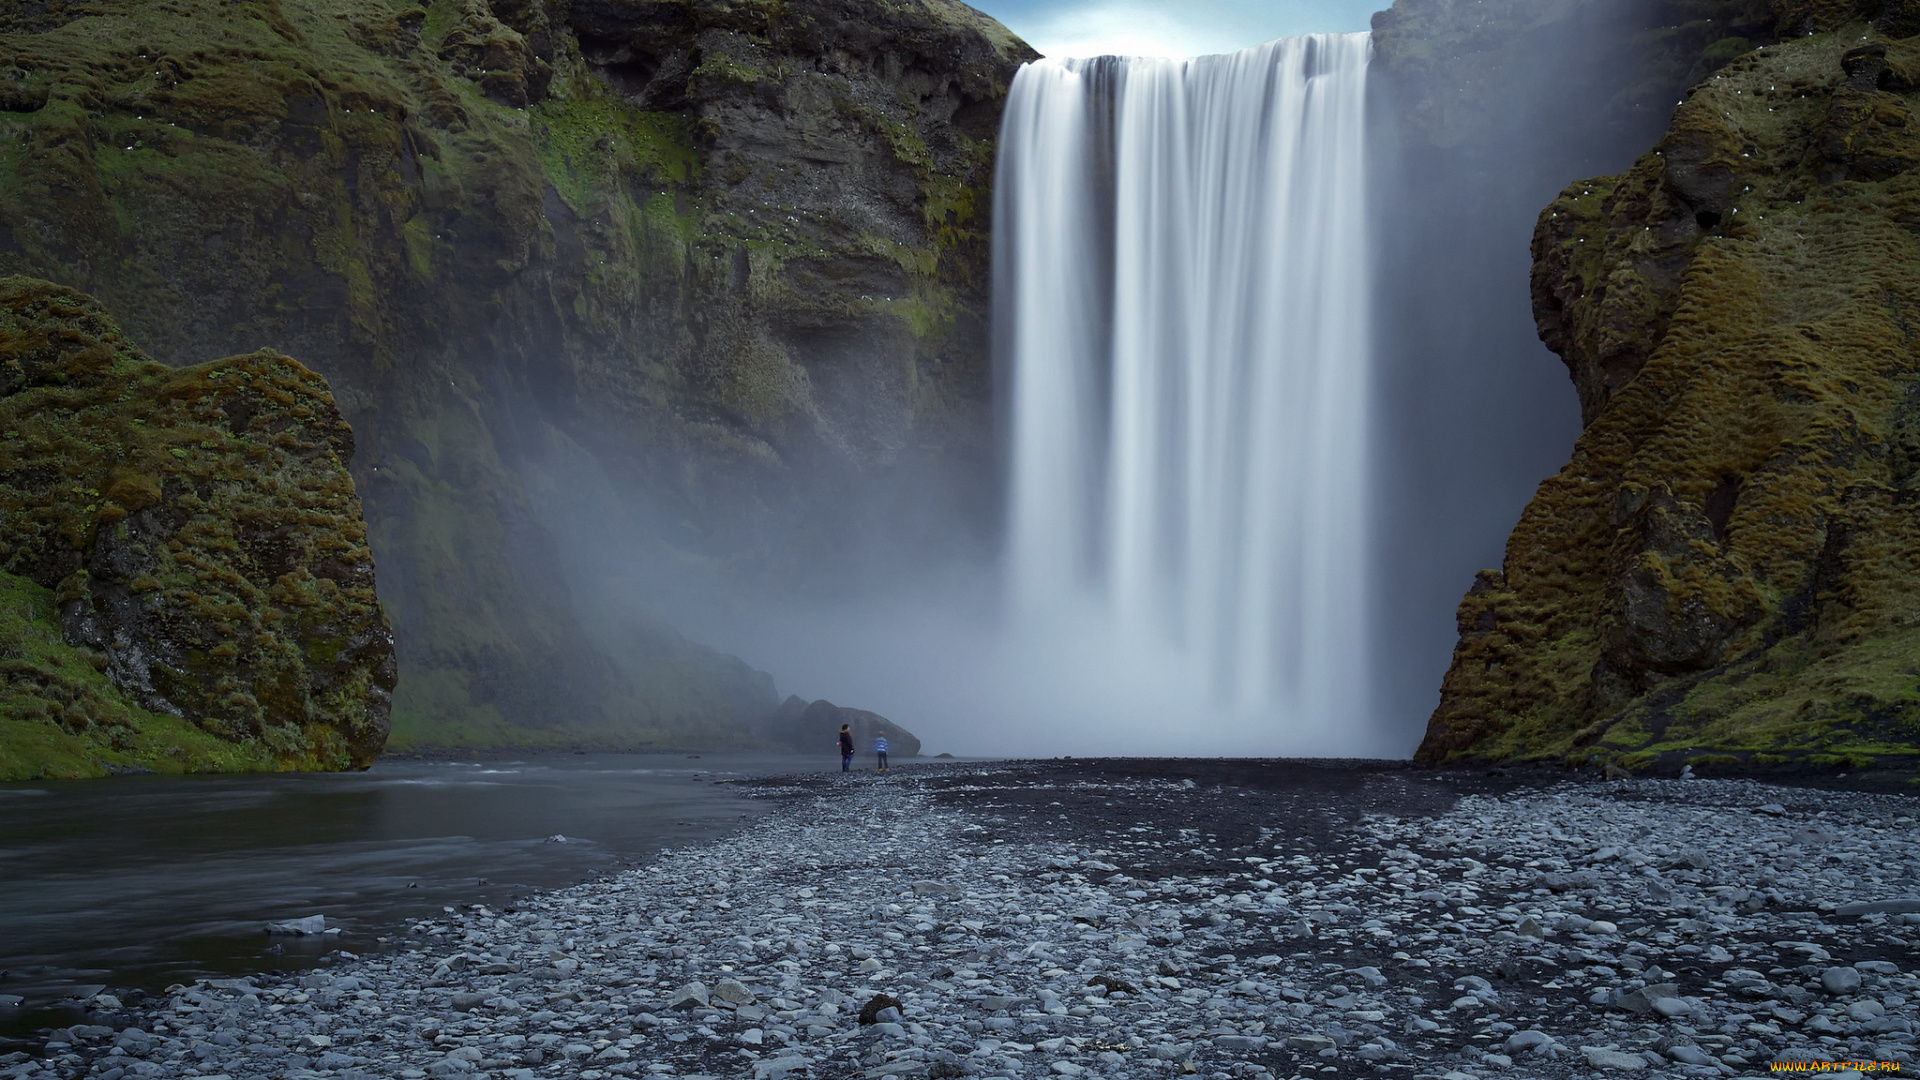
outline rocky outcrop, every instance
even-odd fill
[[[1541,216],[1534,240],[1533,300],[1542,338],[1563,357],[1580,392],[1584,429],[1568,465],[1542,486],[1510,539],[1503,568],[1482,572],[1458,613],[1460,643],[1420,755],[1431,762],[1473,757],[1603,757],[1633,767],[1673,758],[1711,764],[1808,762],[1856,769],[1873,762],[1912,762],[1920,743],[1920,695],[1910,671],[1920,620],[1912,568],[1920,557],[1920,517],[1915,511],[1920,355],[1913,329],[1920,306],[1920,174],[1908,125],[1920,96],[1920,43],[1898,6],[1782,3],[1775,10],[1780,39],[1733,61],[1690,92],[1658,147],[1623,174],[1574,184]]]
[[[156,358],[176,366],[271,345],[325,373],[361,441],[355,465],[403,667],[395,725],[416,742],[580,726],[649,741],[681,728],[734,738],[762,717],[729,696],[728,658],[677,651],[666,636],[628,632],[637,597],[595,560],[616,534],[624,572],[677,582],[699,574],[748,590],[828,588],[876,514],[910,524],[936,503],[991,529],[986,347],[986,195],[999,102],[1025,49],[994,22],[951,0],[576,0],[446,0],[385,8],[318,0],[195,0],[163,10],[135,1],[0,3],[0,268],[74,284],[104,299]],[[924,547],[953,543],[954,529],[927,527]]]
[[[1377,213],[1369,224],[1379,246],[1383,304],[1374,325],[1381,416],[1372,448],[1381,509],[1373,578],[1381,607],[1375,651],[1383,659],[1372,692],[1379,714],[1403,725],[1408,750],[1418,741],[1455,642],[1451,619],[1464,583],[1496,556],[1538,481],[1561,466],[1579,430],[1578,404],[1535,334],[1527,293],[1528,247],[1537,212],[1574,177],[1621,171],[1660,136],[1685,89],[1773,33],[1772,12],[1748,0],[1400,0],[1376,17],[1369,91]]]
[[[322,378],[286,356],[264,352],[168,369],[137,350],[92,298],[39,280],[0,277],[0,567],[51,592],[43,618],[57,620],[63,645],[103,672],[117,693],[59,673],[57,650],[27,641],[36,614],[15,625],[9,661],[0,663],[10,774],[22,772],[22,724],[53,727],[39,742],[94,732],[113,750],[127,750],[156,716],[173,717],[250,752],[241,763],[294,768],[365,768],[385,743],[395,679],[393,638],[375,596],[374,566],[354,484],[347,470],[354,440]],[[33,610],[39,602],[27,587],[22,603]]]
[[[769,735],[774,744],[797,753],[826,753],[830,751],[841,725],[850,726],[858,755],[871,754],[875,737],[882,736],[888,738],[890,758],[918,757],[922,747],[918,738],[890,720],[871,711],[838,706],[826,700],[807,702],[797,696],[789,696],[772,715],[768,723]]]

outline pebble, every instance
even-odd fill
[[[204,980],[136,1005],[96,997],[101,1022],[49,1032],[40,1056],[0,1061],[0,1079],[169,1077],[522,1080],[569,1078],[1087,1077],[1282,1080],[1330,1075],[1589,1080],[1598,1072],[1710,1077],[1759,1074],[1772,1059],[1898,1061],[1913,1069],[1920,982],[1910,973],[1919,929],[1888,905],[1912,896],[1920,869],[1908,799],[1710,779],[1573,781],[1487,793],[1386,774],[1411,793],[1403,805],[1090,773],[1032,763],[919,767],[875,778],[816,778],[764,788],[781,806],[729,838],[672,852],[615,877],[529,898],[502,912],[475,905],[416,922],[388,950],[290,976]]]

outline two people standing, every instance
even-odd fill
[[[837,741],[838,748],[841,755],[843,772],[850,771],[851,765],[855,752],[854,739],[849,724],[842,724],[839,730]],[[888,742],[884,735],[876,735],[874,748],[877,755],[877,771],[890,771],[888,759]]]

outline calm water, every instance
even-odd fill
[[[404,927],[404,920],[458,904],[503,905],[535,889],[565,885],[616,869],[662,848],[714,837],[756,815],[762,806],[720,782],[744,776],[837,768],[838,760],[714,755],[567,755],[478,764],[384,761],[362,774],[195,777],[0,784],[0,993],[24,999],[0,998],[0,1042],[73,1017],[60,1000],[106,987],[155,990],[196,977],[308,966],[336,951],[373,952]],[[322,938],[267,937],[264,922],[317,914],[346,933]]]

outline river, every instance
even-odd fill
[[[406,920],[465,904],[508,905],[523,895],[611,872],[663,849],[716,837],[755,817],[763,803],[743,797],[724,780],[838,767],[834,759],[736,755],[555,754],[486,762],[382,760],[366,773],[146,777],[0,785],[0,1054],[41,1027],[78,1020],[77,999],[106,988],[154,991],[199,977],[326,964],[336,951],[373,952],[406,930]],[[343,933],[316,937],[267,936],[265,923],[318,914]]]

